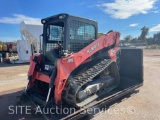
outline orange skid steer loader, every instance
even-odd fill
[[[138,88],[143,85],[143,53],[141,49],[132,48],[130,49],[123,49],[119,48],[120,34],[119,32],[110,31],[99,38],[98,37],[98,29],[97,22],[93,20],[88,19],[65,14],[59,14],[41,20],[43,27],[43,31],[41,43],[41,49],[42,53],[37,56],[31,56],[29,69],[28,74],[28,83],[24,92],[21,97],[23,101],[26,97],[30,99],[37,105],[43,108],[47,106],[53,107],[57,106],[61,106],[65,108],[70,108],[71,107],[76,108],[76,112],[72,114],[66,115],[63,116],[63,119],[80,118],[79,113],[86,109],[101,106],[102,104],[106,104]]]

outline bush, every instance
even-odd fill
[[[150,49],[156,49],[156,45],[151,45]]]
[[[160,49],[160,45],[149,45],[151,46],[148,45],[144,48],[147,49]]]
[[[157,49],[160,49],[160,45],[159,46],[158,44]]]
[[[150,46],[147,45],[145,48],[146,49],[150,49]]]

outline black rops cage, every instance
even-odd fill
[[[59,46],[60,45],[61,45],[61,49],[66,50],[67,50],[70,52],[77,52],[79,51],[92,42],[96,39],[97,39],[98,32],[97,23],[96,21],[84,18],[74,16],[66,14],[57,14],[59,15],[52,16],[41,20],[42,24],[44,24],[43,35],[43,49],[44,47],[45,51],[49,51],[49,50]]]

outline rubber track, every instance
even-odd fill
[[[66,101],[67,103],[77,107],[81,107],[79,106],[77,106],[76,97],[77,92],[81,89],[80,88],[88,82],[99,74],[105,69],[112,63],[114,62],[113,60],[109,59],[105,59],[101,61],[97,64],[92,67],[91,67],[88,69],[76,75],[71,77],[68,79],[63,92],[62,95],[62,99]]]

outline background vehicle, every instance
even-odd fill
[[[43,30],[43,26],[38,24],[31,24],[25,21],[22,21],[20,24],[20,30],[21,36],[21,40],[17,40],[17,46],[18,60],[15,60],[11,62],[14,63],[26,63],[30,61],[30,56],[34,55],[39,54],[40,50],[40,42],[39,38],[40,38],[39,36],[41,35]]]

